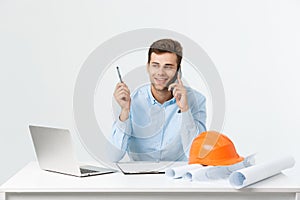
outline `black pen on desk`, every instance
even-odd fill
[[[123,83],[123,82],[120,72],[118,65],[116,68],[118,73],[119,78],[121,83]]]

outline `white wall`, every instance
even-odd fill
[[[243,155],[253,152],[268,152],[273,155],[280,153],[289,153],[295,156],[296,160],[300,162],[300,156],[297,152],[299,140],[300,108],[299,78],[300,56],[300,1],[295,0],[285,1],[241,1],[237,0],[221,1],[176,1],[172,0],[166,1],[153,0],[149,1],[107,1],[103,0],[87,1],[40,1],[36,0],[22,1],[1,0],[0,5],[0,95],[0,185],[31,160],[35,160],[32,144],[28,130],[28,124],[33,123],[68,128],[75,132],[72,106],[74,85],[81,66],[89,54],[103,42],[120,33],[141,28],[160,28],[172,30],[185,35],[199,44],[208,54],[216,65],[224,84],[226,97],[226,120],[223,132],[233,140],[239,153]],[[74,140],[80,161],[92,159],[81,145],[75,133]]]

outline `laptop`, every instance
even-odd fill
[[[95,175],[99,175],[111,173],[118,171],[114,169],[104,168],[89,165],[79,166],[73,149],[72,140],[69,130],[56,128],[37,126],[30,125],[29,128],[34,146],[35,151],[36,155],[40,168],[47,171],[76,176],[79,177],[83,177]]]

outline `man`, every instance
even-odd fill
[[[184,86],[180,75],[181,71],[182,49],[180,43],[171,39],[162,39],[153,43],[150,47],[148,53],[147,71],[151,83],[140,87],[131,95],[129,89],[126,84],[122,82],[117,84],[114,93],[114,97],[121,109],[119,117],[113,124],[112,139],[113,144],[123,151],[120,160],[124,155],[127,152],[131,160],[138,161],[186,161],[188,158],[190,146],[194,138],[200,133],[206,131],[205,121],[206,117],[205,97],[200,93],[188,87]]]

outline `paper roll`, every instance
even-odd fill
[[[210,168],[206,171],[206,174],[209,179],[224,179],[229,177],[232,172],[248,167],[249,167],[255,164],[255,154],[252,154],[252,155],[245,157],[246,158],[242,161],[238,163],[232,165],[224,166],[217,166]]]
[[[269,161],[266,161],[259,164],[254,165],[234,172],[229,176],[229,181],[232,186],[237,189],[239,189],[262,180],[270,177],[279,173],[283,170],[290,168],[294,166],[295,162],[294,158],[291,156],[288,156],[280,158]]]
[[[170,168],[165,171],[165,175],[172,178],[179,178],[184,176],[188,171],[196,169],[202,168],[203,166],[199,164],[189,164],[191,165],[187,165],[176,167]]]
[[[191,181],[208,181],[209,179],[206,174],[206,173],[208,169],[212,168],[212,166],[208,166],[204,167],[201,167],[203,168],[191,170],[186,173],[183,178]]]

